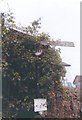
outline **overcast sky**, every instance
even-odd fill
[[[39,17],[43,18],[41,19],[42,27],[42,31],[43,31],[50,34],[51,38],[55,40],[60,39],[62,40],[60,41],[70,41],[74,42],[75,46],[76,47],[59,47],[57,48],[61,48],[61,52],[62,52],[61,56],[64,62],[71,64],[71,67],[67,68],[68,70],[66,77],[68,80],[72,82],[74,80],[75,76],[80,74],[80,0],[2,0],[1,3],[2,10],[7,12],[8,9],[11,9],[12,13],[13,12],[16,19],[17,24],[21,24],[24,26],[28,25],[33,21],[39,18]],[[7,4],[8,2],[8,6]]]

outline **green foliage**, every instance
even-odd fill
[[[40,24],[41,24],[40,20],[42,19],[40,18],[38,19],[33,21],[32,24],[27,27],[26,28],[26,32],[31,35],[37,36],[39,31],[37,30],[41,28]]]
[[[10,27],[4,27],[3,32],[1,32],[6,34],[2,34],[2,59],[3,57],[2,64],[3,72],[2,76],[3,82],[3,91],[2,89],[3,95],[3,116],[6,117],[18,117],[16,116],[20,113],[20,109],[22,112],[22,116],[24,119],[25,115],[25,111],[27,114],[27,118],[30,110],[34,111],[33,110],[33,99],[36,98],[36,93],[39,92],[39,95],[44,98],[50,98],[49,93],[53,91],[56,93],[58,92],[58,89],[62,94],[62,90],[61,77],[63,77],[64,70],[65,70],[64,66],[59,65],[62,61],[59,50],[55,50],[53,49],[49,46],[45,46],[40,44],[41,41],[45,40],[49,41],[50,40],[50,36],[48,34],[42,33],[38,35],[37,33],[38,33],[37,29],[40,28],[40,22],[39,24],[40,19],[37,19],[39,20],[33,22],[32,25],[31,30],[28,25],[28,33],[32,33],[30,34],[26,34],[13,29]],[[41,55],[37,57],[35,55],[35,51],[38,49],[42,49],[43,51],[42,55]],[[13,23],[11,14],[10,17],[11,18],[7,20],[9,23]],[[37,81],[39,84],[39,91],[37,91]],[[7,28],[9,28],[8,30],[7,32]]]

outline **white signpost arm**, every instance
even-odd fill
[[[69,47],[75,47],[74,42],[65,41],[57,40],[55,41],[48,41],[50,42],[44,41],[46,42],[42,41],[41,40],[41,44],[45,46],[48,45],[50,45],[54,47],[58,46]]]

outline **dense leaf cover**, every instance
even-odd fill
[[[58,93],[61,94],[62,94],[62,85],[61,81],[65,74],[65,67],[59,64],[63,61],[62,60],[60,56],[60,53],[58,49],[53,49],[51,46],[47,45],[41,45],[41,41],[49,41],[50,39],[49,35],[44,33],[40,33],[40,34],[37,33],[37,29],[39,24],[39,20],[37,21],[32,23],[33,26],[29,28],[34,31],[29,32],[31,31],[29,29],[26,29],[26,33],[22,32],[19,31],[10,26],[8,26],[2,25],[2,84],[3,104],[3,117],[13,118],[14,117],[25,118],[32,117],[36,115],[33,111],[33,99],[38,97],[36,96],[38,95],[42,98],[46,98],[48,101],[48,106],[49,104],[50,106],[49,101],[54,94],[55,97]],[[42,54],[41,55],[37,57],[35,54],[36,50],[42,50]],[[7,23],[8,21],[6,17]]]

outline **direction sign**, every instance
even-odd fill
[[[62,41],[58,40],[57,41],[53,41],[50,43],[54,46],[60,46],[71,47],[75,47],[73,42],[66,41]]]
[[[37,112],[46,111],[47,109],[47,103],[46,99],[40,98],[36,99],[34,99],[34,111]]]
[[[41,41],[41,44],[45,46],[48,45],[54,46],[58,46],[71,47],[75,47],[74,42],[65,41],[57,40],[55,41],[48,41],[50,42],[46,41]]]

